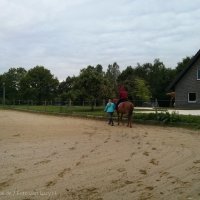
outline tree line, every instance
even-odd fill
[[[11,104],[17,100],[30,100],[38,104],[40,104],[45,101],[53,101],[62,102],[69,101],[79,102],[76,104],[86,101],[90,101],[92,105],[95,103],[102,103],[102,99],[114,98],[118,98],[118,89],[119,85],[124,85],[128,92],[129,99],[139,106],[146,102],[154,101],[157,99],[159,106],[169,106],[169,97],[166,96],[166,88],[180,71],[182,71],[188,64],[192,57],[187,57],[182,59],[174,69],[165,67],[164,63],[157,59],[155,59],[153,63],[138,64],[134,67],[128,65],[125,70],[120,71],[120,67],[116,62],[107,66],[107,71],[104,71],[102,65],[98,64],[97,66],[88,66],[80,70],[79,76],[68,76],[65,80],[60,82],[50,71],[43,66],[37,66],[28,70],[21,67],[15,68],[11,68],[6,72],[0,75],[0,101],[3,97],[3,88],[4,86],[6,91],[5,95],[6,103]]]

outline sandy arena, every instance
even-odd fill
[[[101,121],[68,117],[61,117],[2,110],[0,112],[0,150],[1,154],[0,171],[0,200],[93,200],[184,200],[200,200],[200,137],[199,132],[180,128],[164,127],[134,124],[132,129],[122,125],[113,127],[108,125],[106,121]]]

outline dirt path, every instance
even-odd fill
[[[178,128],[138,125],[133,124],[133,128],[131,129],[124,126],[108,126],[107,122],[67,117],[59,117],[0,110],[0,150],[1,154],[0,171],[0,199],[7,200],[34,200],[38,199],[45,200],[72,200],[77,199],[90,200],[115,200],[120,199],[129,200],[160,199],[167,200],[171,199],[175,200],[194,199],[200,199],[200,137],[199,132]]]

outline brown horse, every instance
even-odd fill
[[[118,121],[118,126],[120,123],[121,120],[122,122],[123,115],[127,115],[128,119],[128,123],[127,126],[131,128],[132,126],[132,117],[134,106],[134,104],[129,101],[124,101],[126,102],[122,102],[118,105],[118,109],[115,111],[117,111]],[[113,102],[116,103],[117,103],[117,99],[113,99]]]
[[[168,96],[170,96],[170,107],[174,107],[175,99],[175,92],[170,92],[165,94]]]

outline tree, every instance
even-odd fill
[[[135,68],[133,68],[130,66],[125,69],[120,75],[118,79],[118,81],[124,83],[128,90],[129,96],[130,99],[136,101],[140,102],[142,101],[141,97],[143,96],[144,100],[146,99],[145,95],[141,95],[144,94],[143,89],[147,89],[149,92],[145,91],[148,93],[147,97],[151,96],[153,100],[158,100],[160,105],[161,106],[165,106],[166,102],[168,102],[166,95],[166,89],[172,79],[173,79],[174,75],[174,70],[166,68],[164,64],[159,59],[155,59],[153,64],[151,63],[145,63],[142,65],[139,64],[139,62]],[[141,92],[140,96],[137,92]]]
[[[161,104],[163,102],[163,98],[165,97],[166,77],[165,79],[166,73],[165,75],[166,70],[165,65],[159,59],[155,59],[153,64],[149,63],[146,63],[141,66],[139,63],[137,67],[136,68],[135,73],[137,77],[141,78],[146,81],[147,85],[149,85],[150,92],[152,95],[152,97],[155,101],[155,99],[159,99]]]
[[[72,77],[68,76],[65,81],[61,82],[59,85],[58,90],[58,94],[62,101],[71,100],[75,101],[74,100],[76,99],[77,95],[77,93],[75,91],[74,86],[77,78],[74,76]]]
[[[102,65],[98,64],[95,68],[96,69],[98,73],[103,74],[104,74]]]
[[[149,80],[150,72],[151,72],[153,67],[152,63],[145,63],[142,65],[141,66],[138,62],[136,69],[135,67],[135,74],[136,76],[141,78],[147,81]]]
[[[104,76],[102,82],[100,91],[101,91],[102,100],[103,99],[109,99],[116,98],[116,92],[112,89],[114,88],[110,86],[110,83],[108,79],[106,79],[108,78]]]
[[[136,78],[135,81],[135,95],[140,102],[143,103],[145,101],[149,101],[151,97],[151,93],[149,87],[144,79],[138,78]]]
[[[4,103],[3,102],[3,89],[4,85],[2,84],[4,84],[3,81],[3,75],[0,75],[0,102]]]
[[[103,78],[102,74],[97,70],[98,69],[92,66],[88,66],[87,68],[81,70],[78,79],[77,83],[80,89],[80,91],[83,97],[84,97],[91,101],[91,105],[92,111],[94,108],[94,103],[97,99],[101,98],[101,93]],[[77,87],[76,87],[77,89],[79,88]]]
[[[141,105],[143,101],[147,101],[150,99],[151,95],[150,89],[148,84],[146,80],[140,76],[144,76],[144,71],[146,73],[141,66],[138,65],[136,69],[134,69],[130,66],[129,66],[123,71],[122,72],[118,78],[118,80],[119,84],[123,84],[127,88],[129,97],[129,99],[135,102],[135,104],[137,104]],[[137,73],[141,71],[139,70],[143,71],[143,73]]]
[[[118,84],[123,84],[123,83],[125,80],[133,78],[135,75],[135,70],[130,66],[129,66],[124,70],[122,71],[120,75],[119,75],[117,80]]]
[[[114,61],[113,65],[108,65],[108,68],[106,74],[106,78],[108,79],[110,86],[113,92],[114,91],[116,94],[117,92],[118,85],[117,80],[120,74],[120,72],[119,65],[115,62]]]
[[[193,58],[189,57],[186,57],[182,59],[182,61],[177,63],[176,70],[176,74],[178,74],[185,69],[191,60]]]
[[[17,99],[19,99],[21,97],[20,90],[20,82],[26,74],[27,72],[24,68],[18,67],[20,68],[10,68],[7,72],[2,75],[2,82],[4,82],[6,90],[6,99],[10,101]]]
[[[50,70],[46,69],[42,66],[36,66],[28,71],[26,75],[21,81],[20,83],[21,87],[21,92],[23,95],[24,99],[29,100],[33,100],[37,101],[37,103],[41,104],[42,102],[43,101],[48,100],[52,100],[52,98],[54,98],[57,92],[59,81],[51,74]]]

